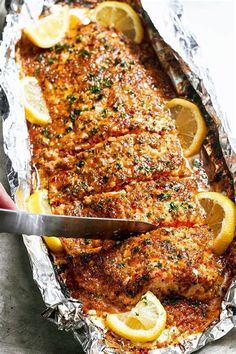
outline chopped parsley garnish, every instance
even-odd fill
[[[166,193],[159,193],[161,194],[157,195],[157,198],[161,201],[167,200],[170,199],[171,195],[172,194]]]
[[[117,66],[117,65],[121,63],[121,60],[119,58],[115,58],[114,64]]]
[[[76,115],[80,115],[81,111],[81,109],[77,108],[75,109],[74,110],[74,114]]]
[[[116,163],[116,166],[118,170],[121,170],[122,168],[122,164],[120,163]]]
[[[192,161],[192,165],[197,168],[200,168],[201,166],[201,162],[197,159],[193,159]]]
[[[85,49],[81,49],[79,53],[79,56],[84,57],[82,58],[89,57],[90,55],[89,51]]]
[[[85,161],[84,160],[80,160],[77,164],[78,167],[80,168],[84,166],[85,165]]]
[[[140,252],[140,247],[138,246],[136,246],[132,249],[133,253],[137,253]]]
[[[81,36],[77,36],[76,39],[76,43],[80,43],[82,41]]]
[[[112,81],[107,78],[103,79],[103,86],[106,87],[111,87],[112,85]]]
[[[59,53],[65,49],[69,49],[70,47],[70,45],[65,43],[66,44],[56,44],[55,46],[55,50],[58,54]]]
[[[56,58],[50,58],[52,57],[48,58],[48,64],[51,65],[54,63],[55,59]]]
[[[70,118],[73,124],[75,122],[76,118],[75,114],[72,112],[70,112]]]
[[[172,201],[169,205],[169,212],[177,213],[178,211],[178,205],[177,205],[173,202]]]
[[[50,136],[50,131],[49,133],[48,129],[44,129],[42,132],[43,135],[47,138],[51,137]]]
[[[146,239],[143,241],[144,245],[152,245],[152,241],[150,239]]]
[[[102,90],[101,89],[99,86],[95,85],[91,86],[89,90],[90,90],[91,93],[98,93]]]
[[[160,269],[162,268],[162,263],[159,261],[158,261],[155,266],[156,267]]]
[[[150,212],[149,211],[146,215],[146,217],[149,217],[147,218],[151,217],[152,213]]]
[[[37,55],[36,54],[36,59],[39,63],[40,62],[42,61],[44,57],[42,53],[41,53]]]
[[[74,129],[71,127],[67,127],[66,130],[67,133],[69,133]]]
[[[107,115],[108,110],[107,109],[103,109],[101,112],[102,116],[104,117],[108,116]]]
[[[117,263],[117,268],[119,268],[120,269],[125,267],[125,264],[123,263],[119,263],[118,265]]]
[[[68,95],[67,95],[66,99],[68,100],[72,103],[76,101],[78,99],[72,94]]]
[[[90,132],[92,135],[96,135],[98,133],[98,129],[94,127],[94,128],[90,130]]]

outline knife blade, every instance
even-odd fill
[[[0,232],[6,232],[11,233],[42,236],[40,235],[63,237],[83,238],[96,239],[113,239],[117,240],[121,238],[126,238],[132,235],[135,235],[151,231],[158,227],[147,222],[125,219],[98,218],[54,215],[42,214],[33,214],[25,212],[4,209],[0,209]]]

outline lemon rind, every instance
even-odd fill
[[[57,17],[59,13],[59,10],[57,13],[53,13],[47,16],[40,19],[34,24],[24,29],[23,31],[30,41],[35,45],[41,48],[46,49],[52,47],[62,40],[68,28],[69,24],[69,11],[68,6],[63,6],[60,11],[60,12],[64,12],[62,16],[63,17],[62,26],[60,26],[60,31],[57,37],[52,38],[51,40],[46,40],[39,37],[35,32],[38,27],[44,27],[45,23],[51,20],[51,21]]]
[[[144,34],[142,23],[139,17],[139,16],[131,6],[126,3],[119,2],[115,1],[107,1],[99,4],[97,6],[94,10],[94,12],[93,17],[96,22],[96,16],[99,11],[104,8],[109,7],[113,7],[121,9],[125,11],[132,19],[134,23],[135,31],[136,34],[134,40],[135,43],[140,44],[143,38],[143,34]]]
[[[166,324],[166,312],[164,308],[160,302],[152,292],[148,291],[144,296],[151,302],[155,305],[158,310],[159,315],[157,319],[157,324],[152,328],[147,330],[139,329],[133,329],[129,327],[123,322],[118,318],[119,314],[111,314],[107,315],[106,320],[107,325],[113,332],[122,337],[130,340],[136,342],[147,342],[156,340],[161,334],[165,328]],[[126,313],[129,314],[129,312]]]
[[[219,234],[213,241],[212,248],[215,253],[220,256],[224,253],[230,244],[233,240],[235,232],[236,220],[236,207],[233,201],[227,197],[217,192],[200,192],[197,196],[199,200],[204,199],[208,199],[212,200],[216,202],[221,206],[225,213],[225,217],[222,224],[222,228]]]
[[[197,124],[198,127],[197,132],[190,146],[186,149],[184,149],[184,155],[185,157],[189,157],[193,156],[199,152],[201,148],[203,142],[206,136],[207,130],[205,122],[199,109],[197,105],[187,100],[180,98],[174,98],[167,103],[166,106],[170,109],[177,105],[179,105],[189,109],[193,111],[195,115]]]

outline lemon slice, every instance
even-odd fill
[[[28,27],[23,30],[26,35],[32,43],[41,48],[49,48],[55,45],[62,40],[68,27],[68,6],[58,6],[56,12],[40,19],[34,24]]]
[[[76,30],[80,24],[86,25],[90,23],[91,10],[86,8],[73,8],[69,10],[69,30]]]
[[[213,232],[215,236],[213,243],[213,249],[216,254],[222,255],[232,241],[234,236],[235,229],[236,223],[236,208],[234,203],[227,197],[219,193],[215,192],[200,192],[197,196],[200,203],[205,210],[206,214],[207,222]]]
[[[28,202],[28,210],[29,212],[38,214],[40,213],[47,214],[51,214],[51,210],[50,206],[48,202],[48,193],[46,189],[42,189],[35,192],[31,195],[30,196]],[[50,237],[44,236],[43,238],[46,244],[50,250],[56,253],[60,253],[64,250],[61,242],[59,238],[55,237]]]
[[[141,42],[143,38],[143,29],[141,21],[138,15],[131,6],[127,4],[122,2],[112,1],[106,1],[99,4],[95,9],[94,13],[95,21],[100,24],[106,27],[109,26],[114,25],[115,28],[123,33],[132,40],[137,43]]]
[[[186,157],[190,157],[199,152],[203,141],[206,135],[206,127],[205,122],[198,107],[193,103],[183,99],[175,98],[168,102],[167,106],[170,110],[172,118],[174,119],[180,140],[182,146]]]
[[[139,342],[143,342],[152,341],[158,338],[165,328],[166,322],[166,312],[164,308],[160,302],[152,292],[148,291],[141,299],[135,307],[129,312],[124,313],[112,314],[107,315],[106,320],[106,324],[112,331],[120,336],[133,341]]]
[[[34,124],[43,125],[50,123],[51,119],[43,96],[41,88],[38,83],[37,79],[33,77],[26,77],[21,80],[23,89],[24,101],[24,106],[26,118],[29,121]]]

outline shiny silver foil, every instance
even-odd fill
[[[228,167],[227,178],[232,181],[232,188],[236,182],[236,141],[232,136],[226,118],[219,109],[213,86],[207,70],[200,63],[199,59],[198,44],[181,20],[182,8],[181,2],[175,0],[171,1],[161,0],[155,2],[156,12],[151,11],[152,0],[141,0],[143,7],[140,11],[147,26],[149,34],[158,57],[165,70],[169,75],[179,95],[195,98],[204,110],[204,116],[219,134],[219,140],[225,161]],[[26,198],[29,194],[30,173],[29,169],[30,153],[27,128],[22,103],[22,95],[19,83],[19,69],[15,62],[15,45],[21,34],[21,29],[27,26],[30,21],[37,19],[44,7],[53,6],[54,0],[24,0],[13,0],[7,19],[0,48],[0,97],[1,114],[3,121],[4,148],[8,159],[8,178],[13,197],[20,192]],[[33,276],[40,290],[47,309],[43,314],[44,317],[57,324],[59,329],[71,330],[76,338],[82,345],[85,352],[91,354],[115,352],[104,339],[104,330],[94,316],[84,314],[81,309],[81,303],[69,297],[65,287],[59,281],[46,247],[40,238],[23,235],[24,242],[28,252],[32,268]],[[150,353],[176,354],[181,353],[191,353],[199,349],[208,343],[222,337],[236,325],[236,318],[234,314],[236,307],[236,279],[229,288],[222,305],[222,310],[219,321],[208,328],[204,333],[192,336],[186,339],[179,346],[149,350]],[[207,153],[211,158],[210,144],[206,144],[205,149]]]

